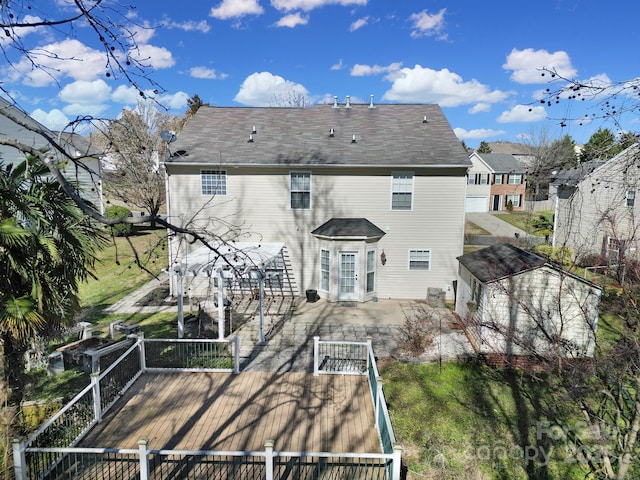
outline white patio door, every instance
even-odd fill
[[[339,284],[338,301],[357,301],[359,297],[358,277],[359,265],[358,252],[340,252],[339,259]]]

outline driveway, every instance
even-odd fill
[[[492,236],[516,238],[516,232],[520,238],[524,238],[530,235],[525,232],[500,219],[492,213],[486,212],[468,212],[466,215],[466,219],[484,229],[490,232]]]

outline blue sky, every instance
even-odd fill
[[[623,6],[591,0],[488,1],[276,0],[155,1],[139,0],[129,15],[129,28],[135,30],[141,56],[151,66],[150,75],[164,90],[157,97],[172,113],[181,114],[186,110],[186,99],[197,93],[203,101],[215,106],[278,106],[292,96],[304,96],[309,104],[332,102],[335,95],[342,103],[349,94],[353,102],[368,102],[373,93],[376,103],[439,103],[460,140],[475,148],[481,141],[521,141],[546,129],[552,139],[567,133],[582,144],[601,126],[615,127],[598,121],[569,122],[562,128],[558,119],[565,116],[578,117],[600,112],[597,102],[563,102],[550,107],[535,102],[546,88],[554,88],[538,69],[551,66],[567,77],[583,80],[628,81],[639,76],[637,20],[640,16],[640,2],[625,1]],[[27,49],[45,48],[61,57],[75,57],[63,62],[48,55],[41,60],[52,69],[45,75],[21,61],[5,36],[0,42],[10,61],[0,64],[2,87],[16,98],[22,108],[49,127],[59,129],[66,122],[84,114],[113,118],[124,108],[132,108],[140,97],[122,78],[106,77],[104,59],[87,24],[77,24],[74,29],[31,29],[22,42]],[[65,10],[70,0],[49,0],[17,14],[23,19],[52,18],[52,13],[38,8]],[[626,117],[621,126],[626,130],[640,130],[634,117]]]

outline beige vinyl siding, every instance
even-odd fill
[[[595,171],[581,182],[572,195],[562,195],[558,198],[557,227],[555,242],[556,246],[568,245],[574,249],[576,255],[599,255],[607,236],[614,236],[620,239],[628,240],[634,237],[636,245],[638,241],[636,230],[640,213],[640,204],[637,197],[640,192],[640,171],[637,167],[637,158],[622,158],[612,160]],[[626,194],[629,189],[636,189],[636,204],[633,208],[626,205]]]
[[[598,289],[567,274],[547,267],[543,267],[532,271],[522,273],[501,281],[486,285],[484,308],[482,312],[482,325],[489,327],[482,329],[483,347],[486,353],[510,351],[515,354],[543,353],[551,348],[542,331],[574,343],[576,348],[568,352],[569,356],[593,356],[595,341],[594,331],[596,327],[599,297]],[[497,334],[496,330],[506,332],[515,325],[518,340],[512,343],[506,335]]]
[[[241,223],[245,231],[253,235],[244,241],[284,242],[290,255],[299,294],[308,288],[318,288],[320,243],[309,233],[333,217],[365,217],[387,233],[376,245],[376,294],[382,298],[426,298],[427,287],[443,288],[453,299],[452,284],[457,275],[457,256],[461,254],[463,245],[465,170],[410,169],[415,173],[413,207],[412,211],[391,211],[391,172],[398,168],[353,169],[341,168],[305,168],[312,173],[312,208],[308,210],[292,210],[289,206],[289,172],[303,170],[299,168],[227,168],[227,196],[214,198],[200,194],[200,167],[170,168],[171,210],[178,224],[198,211],[201,225],[210,219],[221,218],[230,223]],[[431,249],[431,269],[427,271],[408,271],[408,249]],[[379,254],[383,249],[387,257],[386,266],[380,263]],[[216,231],[227,232],[227,226],[219,225]],[[363,287],[366,278],[362,275],[359,281]],[[361,265],[365,263],[365,258],[360,258]]]

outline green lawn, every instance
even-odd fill
[[[581,479],[586,476],[580,464],[568,463],[567,445],[560,441],[549,440],[547,435],[537,436],[539,425],[567,425],[566,419],[550,419],[545,416],[545,403],[555,401],[542,382],[536,383],[509,371],[501,371],[473,363],[444,363],[441,370],[438,364],[423,365],[403,364],[396,362],[381,369],[385,394],[397,440],[403,447],[403,459],[408,468],[408,479],[423,479],[492,478],[517,479],[536,478]],[[526,454],[532,461],[525,461]]]
[[[136,231],[128,240],[123,237],[116,237],[99,253],[94,272],[95,279],[90,279],[80,286],[79,293],[83,310],[77,319],[80,321],[88,321],[94,323],[100,319],[102,310],[108,306],[113,304],[149,281],[167,265],[166,236],[166,229],[150,230],[141,229]],[[136,264],[136,258],[132,246],[136,249],[137,254],[146,271]]]
[[[496,217],[528,233],[537,235],[538,233],[534,231],[531,225],[531,221],[538,218],[540,215],[553,216],[554,211],[548,211],[532,212],[528,211],[526,212],[518,212],[500,213],[494,214]]]

